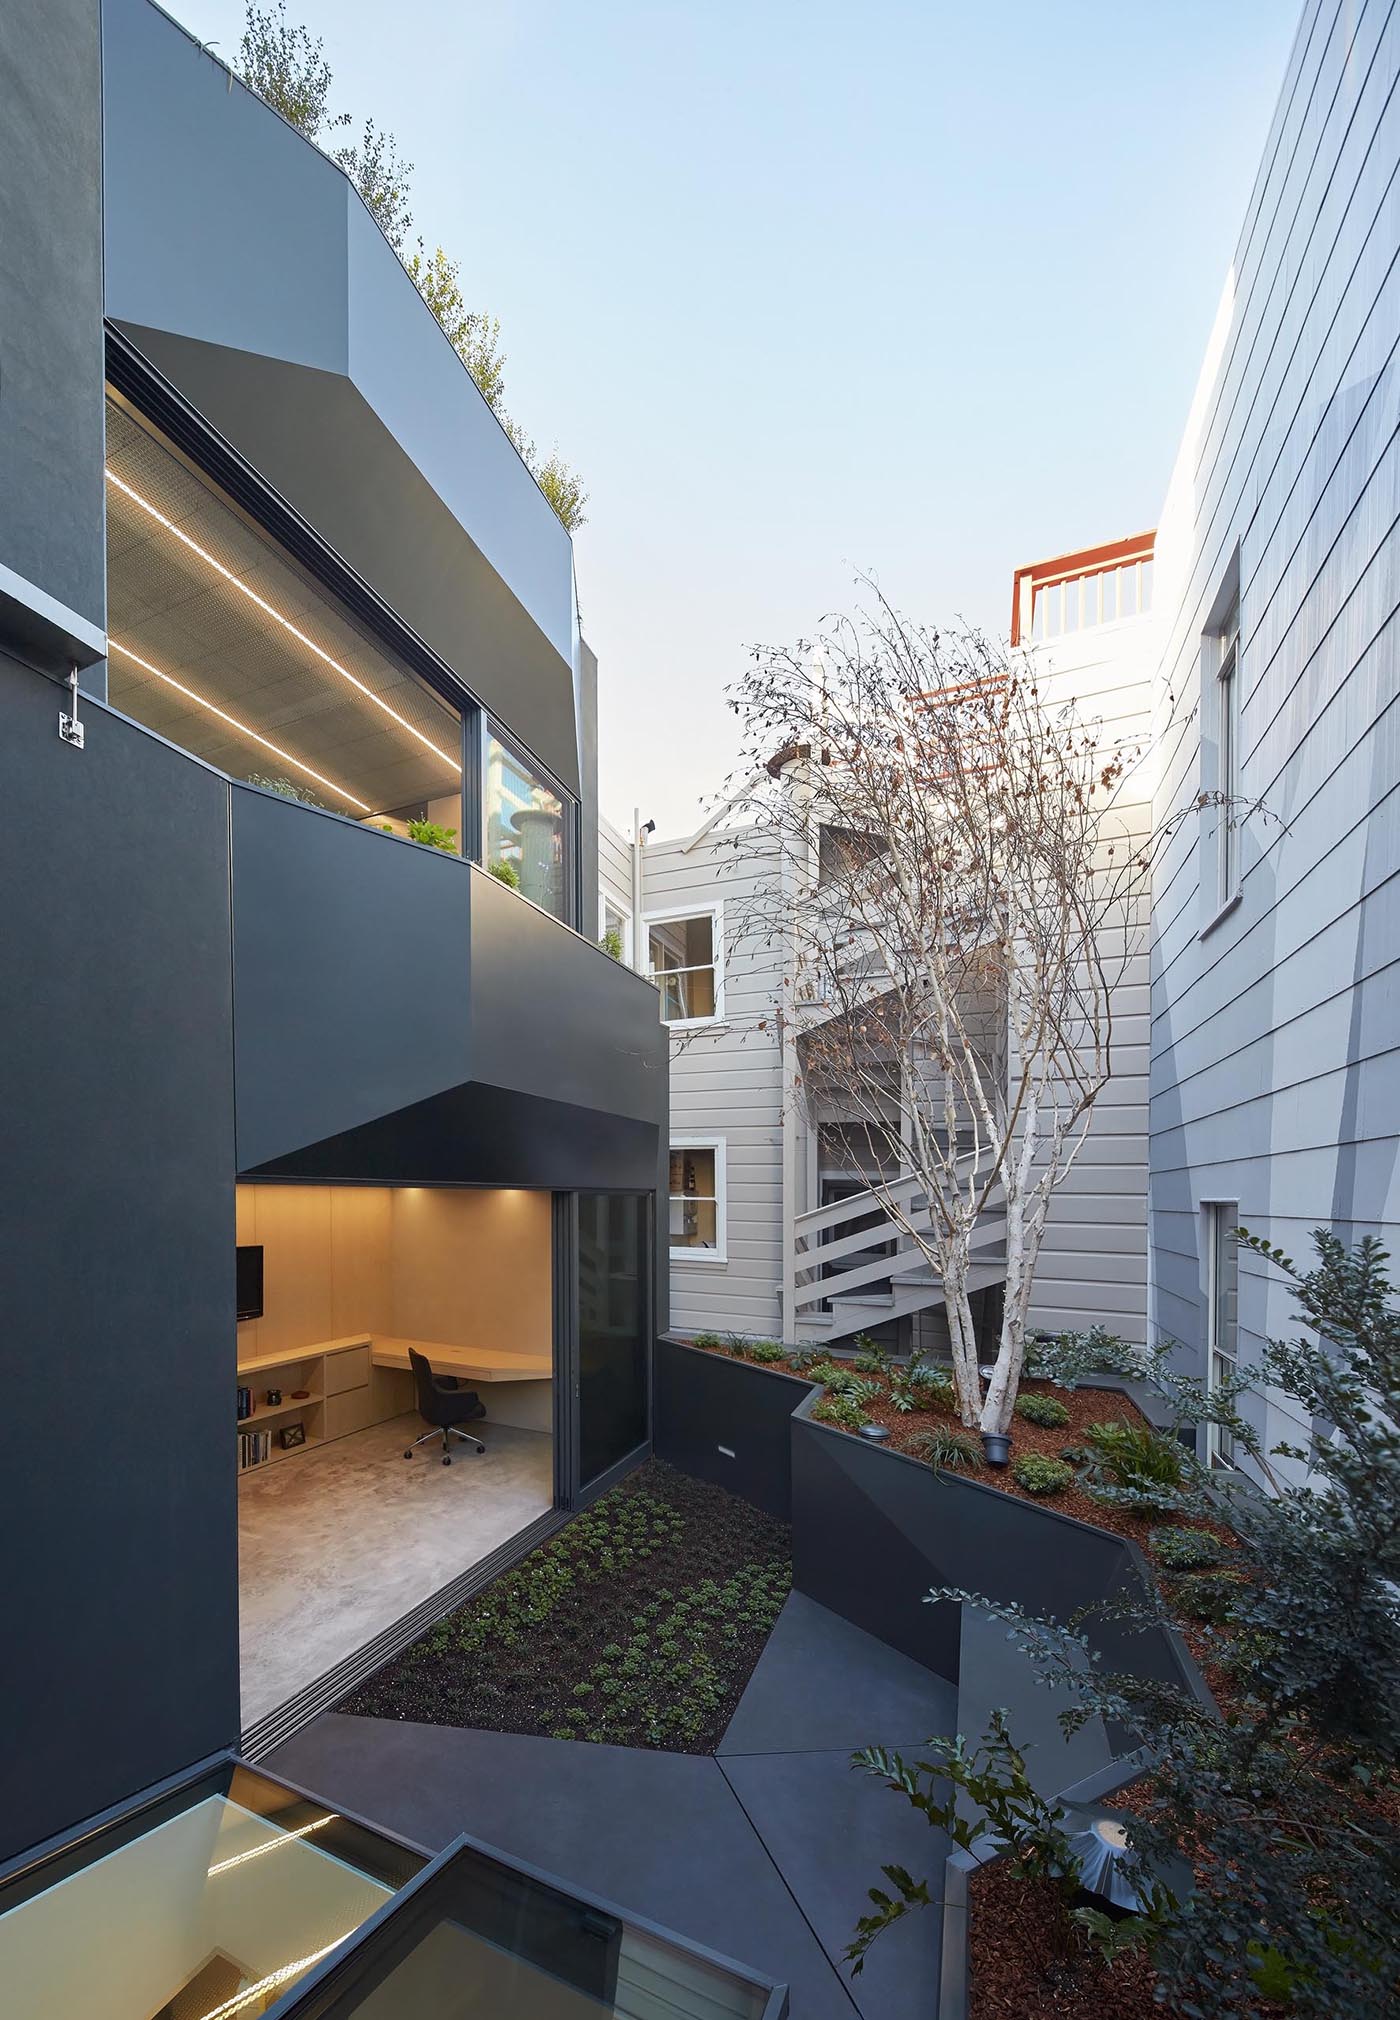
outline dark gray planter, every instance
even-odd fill
[[[1011,1433],[983,1431],[980,1436],[985,1456],[988,1464],[995,1467],[1004,1467],[1009,1464],[1012,1441]]]

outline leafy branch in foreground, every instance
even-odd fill
[[[1303,2020],[1391,2020],[1400,1976],[1400,1482],[1400,1328],[1384,1250],[1369,1237],[1351,1251],[1329,1230],[1315,1231],[1316,1267],[1304,1272],[1279,1250],[1240,1229],[1240,1245],[1289,1280],[1304,1332],[1266,1345],[1251,1378],[1279,1389],[1297,1416],[1322,1427],[1308,1452],[1283,1444],[1266,1453],[1236,1389],[1218,1399],[1156,1360],[1161,1392],[1178,1419],[1224,1418],[1272,1492],[1223,1482],[1188,1464],[1172,1514],[1212,1529],[1171,1528],[1184,1544],[1153,1588],[1091,1610],[1070,1626],[965,1592],[938,1590],[929,1601],[971,1604],[1002,1620],[1045,1684],[1067,1693],[1060,1723],[1068,1734],[1097,1717],[1139,1736],[1153,1759],[1131,1831],[1143,1878],[1184,1857],[1195,1875],[1190,1898],[1154,1905],[1153,1958],[1159,1998],[1183,2020],[1264,2020],[1282,2008]],[[1222,1604],[1197,1632],[1204,1662],[1229,1680],[1225,1716],[1174,1683],[1106,1669],[1084,1626],[1097,1615],[1160,1622],[1177,1607],[1180,1588],[1223,1526]],[[895,1915],[878,1905],[856,1932],[862,1952]],[[921,1884],[912,1880],[899,1898],[913,1906]]]

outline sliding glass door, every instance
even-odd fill
[[[643,1195],[582,1193],[577,1197],[577,1415],[578,1485],[583,1490],[645,1441],[648,1431],[647,1385],[651,1247],[650,1200]]]

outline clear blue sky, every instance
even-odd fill
[[[722,696],[752,642],[793,639],[856,598],[854,571],[868,569],[912,616],[1005,628],[1016,564],[1154,523],[1297,23],[1295,0],[989,0],[955,7],[946,0],[588,0],[292,0],[288,11],[325,39],[338,105],[390,127],[414,165],[415,228],[461,261],[468,300],[502,319],[509,407],[545,447],[556,440],[592,492],[576,558],[585,630],[601,657],[601,804],[624,825],[635,803],[667,833],[686,828],[731,765],[734,733]],[[241,33],[242,0],[166,0],[191,30],[232,59]]]

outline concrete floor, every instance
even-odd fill
[[[553,1506],[552,1441],[547,1434],[487,1423],[481,1426],[485,1457],[461,1446],[450,1467],[441,1465],[437,1446],[420,1447],[411,1463],[401,1455],[423,1427],[415,1412],[254,1472],[239,1481],[242,1725],[252,1725]]]
[[[880,1939],[861,1975],[853,1978],[842,1954],[885,1862],[895,1861],[938,1887],[949,1840],[908,1805],[849,1764],[853,1748],[878,1743],[918,1757],[929,1735],[957,1729],[957,1688],[796,1592],[790,1596],[715,1757],[687,1755],[336,1714],[320,1717],[266,1757],[266,1768],[435,1850],[463,1831],[789,1985],[793,2020],[933,2020],[938,2011],[941,1930],[937,1910],[908,1916]]]

